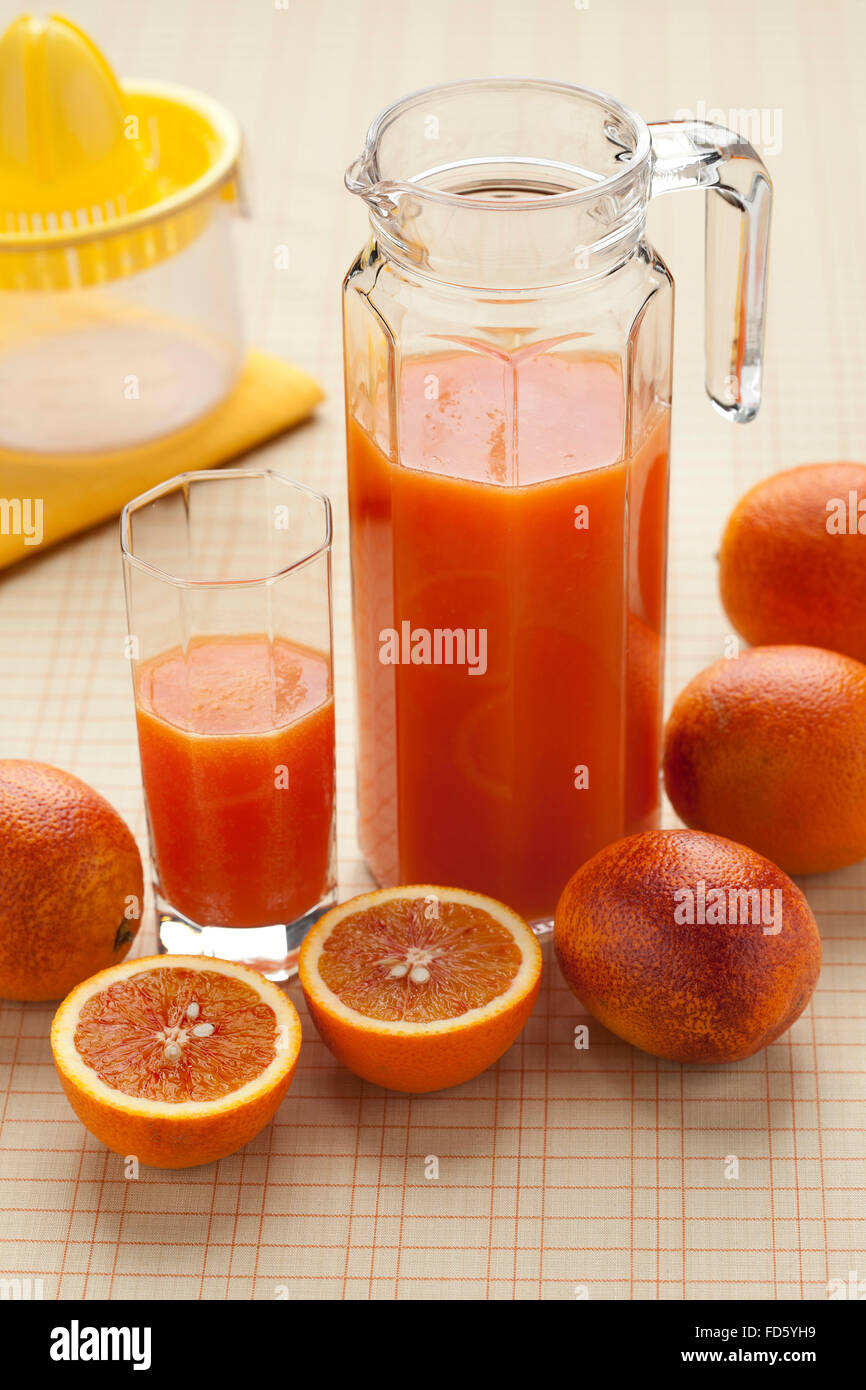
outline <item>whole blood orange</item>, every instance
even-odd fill
[[[22,1000],[61,999],[75,984],[126,956],[140,923],[143,897],[142,865],[136,843],[124,821],[103,797],[73,775],[45,764],[22,760],[0,760],[0,997]]]
[[[427,885],[386,889],[366,894],[333,908],[311,930],[302,944],[298,965],[300,982],[312,1017],[323,1040],[340,1061],[359,1076],[384,1087],[407,1092],[427,1092],[457,1085],[483,1072],[513,1044],[532,1011],[540,986],[541,950],[527,923],[501,903],[476,893]]]
[[[124,962],[78,985],[57,1010],[51,1030],[52,1051],[64,1091],[77,1116],[91,1133],[114,1152],[137,1157],[146,1166],[179,1168],[209,1163],[234,1152],[258,1134],[274,1115],[292,1080],[300,1048],[301,1031],[296,1009],[278,987],[248,967],[211,958],[167,955]]]
[[[821,950],[817,926],[803,894],[775,865],[747,848],[717,836],[688,831],[648,831],[614,842],[582,866],[566,886],[555,913],[555,950],[567,983],[592,1015],[617,1036],[651,1054],[683,1062],[726,1063],[748,1057],[780,1036],[799,1016],[811,996],[820,970]]]
[[[790,643],[830,648],[866,662],[866,463],[837,462],[808,465],[781,472],[759,483],[740,500],[728,520],[721,543],[719,578],[722,602],[732,624],[752,645]]]
[[[806,874],[830,871],[866,856],[866,666],[836,652],[807,647],[779,646],[750,649],[734,660],[720,659],[698,674],[677,697],[666,727],[664,753],[665,788],[675,809],[687,826],[725,836],[763,853],[788,873]]]

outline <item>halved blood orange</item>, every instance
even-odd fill
[[[539,992],[542,959],[539,943],[527,924],[507,906],[480,894],[449,888],[426,885],[386,889],[366,894],[332,908],[306,935],[299,957],[299,977],[310,1013],[324,1042],[342,1063],[362,1078],[393,1090],[427,1092],[457,1085],[483,1072],[511,1046],[527,1021]]]
[[[292,1079],[300,1049],[301,1029],[296,1009],[278,987],[249,967],[210,958],[170,955],[128,961],[108,969],[79,984],[61,1004],[52,1023],[51,1047],[63,1088],[79,1120],[108,1148],[152,1167],[177,1168],[209,1163],[236,1151],[261,1131],[275,1113]]]

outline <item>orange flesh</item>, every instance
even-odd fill
[[[520,969],[522,955],[511,933],[484,910],[457,902],[443,902],[433,898],[396,898],[344,918],[328,936],[317,963],[321,979],[343,1004],[369,1018],[418,1023],[453,1018],[485,1005],[508,989]],[[412,972],[429,975],[413,981]]]
[[[275,1013],[250,986],[240,980],[211,971],[170,968],[145,971],[118,982],[88,999],[80,1013],[73,1042],[81,1058],[107,1085],[127,1095],[166,1102],[217,1100],[259,1076],[275,1058],[278,1033]],[[211,1024],[214,1030],[205,1036],[194,1036],[194,1028]]]

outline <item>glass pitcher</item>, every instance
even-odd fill
[[[644,234],[649,199],[660,192],[708,187],[706,255],[706,381],[712,403],[732,421],[750,421],[759,409],[771,182],[752,146],[726,129],[698,122],[651,124],[609,96],[562,83],[490,78],[428,89],[390,107],[377,118],[345,182],[368,205],[372,235],[344,281],[344,315],[349,489],[358,699],[360,841],[379,883],[432,883],[479,890],[505,901],[534,923],[550,921],[561,889],[578,866],[608,842],[657,824],[659,811],[673,290],[671,274]]]

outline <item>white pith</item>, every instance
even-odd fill
[[[249,967],[212,958],[166,955],[139,959],[111,967],[78,985],[60,1006],[52,1024],[51,1039],[57,1065],[83,1092],[124,1113],[155,1118],[212,1115],[235,1111],[240,1106],[269,1091],[294,1064],[301,1041],[300,1021],[292,1003],[277,986]],[[87,1001],[120,979],[128,979],[139,973],[172,968],[210,971],[239,979],[253,988],[274,1011],[280,1038],[275,1058],[260,1075],[218,1100],[165,1102],[131,1096],[106,1084],[78,1053],[73,1039],[81,1009]],[[166,1046],[183,1046],[179,1039],[187,1030],[174,1028],[166,1031]]]
[[[412,1035],[450,1033],[484,1019],[489,1019],[513,1006],[515,1000],[527,994],[537,981],[541,968],[541,951],[537,939],[525,921],[505,905],[480,894],[432,885],[415,885],[378,890],[340,904],[324,915],[308,934],[302,946],[299,961],[301,981],[305,991],[330,1012],[358,1029],[366,1028],[379,1035],[383,1033]],[[444,902],[460,903],[483,910],[511,932],[521,954],[521,965],[509,986],[485,1005],[446,1019],[418,1022],[372,1018],[346,1006],[325,983],[318,971],[318,961],[326,941],[334,929],[345,917],[395,899],[422,899],[436,896]],[[413,956],[412,967],[425,969],[436,953],[409,948],[404,957],[388,956],[386,961],[409,964],[409,957]]]

